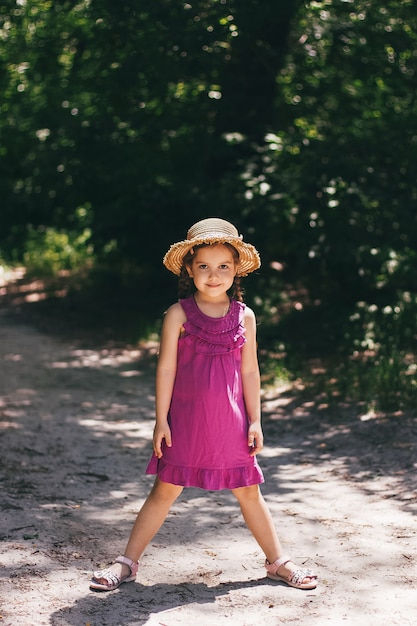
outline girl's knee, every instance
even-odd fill
[[[262,497],[260,492],[259,485],[250,485],[252,486],[243,487],[231,490],[233,494],[239,502],[246,501],[251,501],[258,500]]]
[[[155,497],[168,501],[175,501],[182,492],[183,487],[161,481],[159,478],[156,478],[154,485],[152,489],[151,494]]]

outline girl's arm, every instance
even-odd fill
[[[243,347],[242,352],[242,358],[241,371],[244,399],[249,421],[248,438],[248,445],[251,449],[251,456],[255,455],[263,449],[263,434],[261,424],[260,380],[260,374],[257,353],[256,330],[256,321],[255,316],[252,310],[246,307],[244,319],[246,342]]]
[[[158,363],[156,374],[156,421],[154,430],[153,443],[154,452],[158,459],[162,457],[161,443],[164,438],[168,447],[172,446],[171,433],[168,422],[168,412],[170,407],[177,366],[177,359],[178,341],[182,325],[186,320],[184,312],[180,304],[176,303],[169,308],[165,316],[162,328]]]

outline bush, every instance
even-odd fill
[[[37,230],[30,227],[26,247],[23,258],[28,274],[43,278],[57,276],[62,270],[75,271],[83,269],[91,265],[94,258],[93,247],[89,242],[91,235],[90,228],[85,228],[81,233],[61,232],[51,227]]]

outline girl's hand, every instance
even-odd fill
[[[263,434],[260,422],[255,422],[249,425],[248,436],[248,445],[250,449],[250,455],[254,456],[262,450],[263,446]]]
[[[162,442],[165,438],[165,442],[168,447],[172,447],[171,435],[171,431],[167,421],[162,425],[156,424],[154,429],[153,440],[153,448],[154,452],[158,459],[163,456],[162,449]]]

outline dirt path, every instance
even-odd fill
[[[285,393],[272,393],[264,400],[266,447],[260,458],[267,480],[264,490],[286,549],[296,561],[314,566],[320,574],[320,586],[313,592],[301,592],[265,579],[262,554],[244,526],[235,501],[228,492],[210,493],[189,489],[175,505],[167,521],[144,556],[137,582],[110,594],[94,594],[87,589],[91,570],[111,560],[122,550],[136,513],[153,480],[144,476],[153,425],[153,365],[139,350],[87,350],[55,340],[0,314],[0,513],[1,623],[10,626],[121,626],[158,625],[243,626],[291,624],[306,625],[411,625],[417,622],[416,582],[417,420],[403,416],[394,421],[381,417],[323,413]]]

